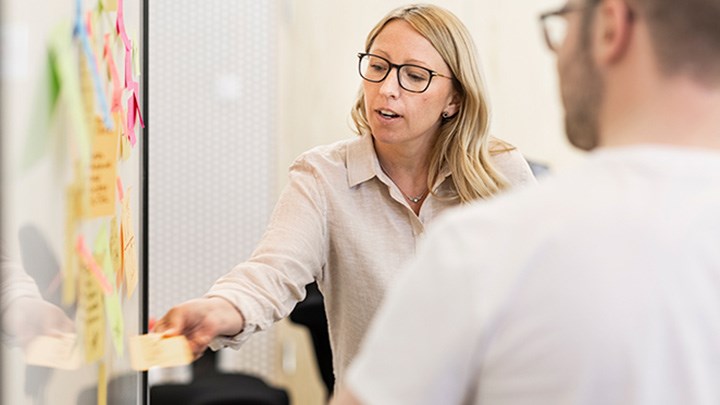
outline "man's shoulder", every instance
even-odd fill
[[[580,170],[557,175],[549,175],[538,184],[521,188],[509,190],[500,195],[488,200],[479,200],[470,204],[459,206],[446,211],[431,227],[444,229],[442,232],[464,238],[473,239],[475,243],[501,244],[506,243],[522,243],[522,238],[540,230],[554,228],[565,222],[572,222],[601,202],[593,202],[590,193],[593,187]]]

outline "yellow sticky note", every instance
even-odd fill
[[[78,259],[75,250],[75,237],[79,220],[79,212],[81,193],[77,186],[72,185],[67,188],[66,195],[66,212],[65,235],[65,250],[63,270],[63,280],[62,301],[64,306],[70,306],[76,302]]]
[[[94,218],[105,216],[109,216],[115,214],[115,204],[116,200],[115,193],[115,180],[117,176],[117,165],[118,143],[115,130],[107,130],[99,117],[96,117],[93,127],[95,129],[92,144],[90,179],[90,204],[89,217]]]
[[[129,159],[132,147],[129,143],[127,135],[127,123],[126,116],[123,109],[121,108],[113,113],[113,117],[115,126],[116,135],[119,141],[118,146],[118,160],[125,161]]]
[[[93,362],[102,358],[104,353],[105,341],[105,324],[103,302],[103,294],[98,282],[88,269],[83,269],[80,273],[80,286],[81,290],[79,299],[80,308],[83,314],[85,360],[89,363]]]
[[[136,41],[132,41],[132,53],[133,69],[133,73],[136,77],[141,75],[140,63],[139,52],[138,47]]]
[[[122,202],[123,212],[122,219],[123,245],[123,261],[125,278],[127,293],[127,297],[131,297],[138,283],[138,262],[136,241],[132,223],[132,215],[130,205],[131,188],[128,188],[124,195]]]
[[[102,4],[105,11],[117,11],[118,5],[118,4],[117,0],[102,0]]]
[[[108,393],[107,395],[108,388],[107,369],[104,362],[100,362],[98,369],[98,381],[97,394],[98,392],[97,401],[97,405],[107,405],[107,401]]]
[[[80,167],[80,162],[76,162],[75,177],[73,185],[75,186],[77,194],[75,201],[74,199],[75,206],[73,207],[75,214],[78,218],[84,218],[88,211],[87,191],[86,182],[86,177],[87,173],[84,169]]]
[[[152,367],[171,367],[189,364],[193,359],[192,354],[187,340],[184,336],[164,337],[161,334],[151,333],[147,334],[131,337],[129,341],[129,347],[131,366],[134,370],[142,371],[147,370]]]
[[[76,334],[61,334],[56,336],[38,336],[31,341],[26,348],[25,353],[25,360],[27,364],[67,370],[74,370],[79,368],[81,362],[81,358]]]

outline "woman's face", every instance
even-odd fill
[[[437,76],[433,77],[427,90],[422,93],[413,93],[401,88],[398,82],[397,70],[393,68],[382,82],[376,83],[363,80],[363,86],[367,116],[372,133],[377,142],[392,144],[413,143],[431,143],[438,131],[444,111],[453,116],[457,111],[457,106],[453,101],[455,94],[452,79]],[[452,76],[449,68],[429,41],[422,36],[403,20],[394,20],[387,24],[377,36],[368,53],[383,57],[396,65],[411,64],[422,66],[446,76]]]

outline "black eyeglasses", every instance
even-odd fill
[[[392,68],[396,68],[398,81],[400,87],[410,92],[419,93],[426,91],[429,87],[433,77],[437,76],[445,78],[452,79],[452,77],[444,75],[430,69],[421,66],[410,64],[397,65],[382,57],[373,54],[365,53],[358,53],[359,63],[359,73],[363,79],[375,83],[381,82],[387,78]]]
[[[568,13],[582,10],[595,4],[567,5],[557,10],[544,13],[539,16],[539,19],[542,27],[545,40],[549,49],[555,52],[561,47],[567,35],[567,22],[565,15]]]

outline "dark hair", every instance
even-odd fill
[[[654,49],[663,73],[670,75],[681,73],[706,84],[715,85],[720,84],[720,1],[716,0],[626,0],[637,16],[646,20]],[[590,0],[596,4],[600,0]]]

